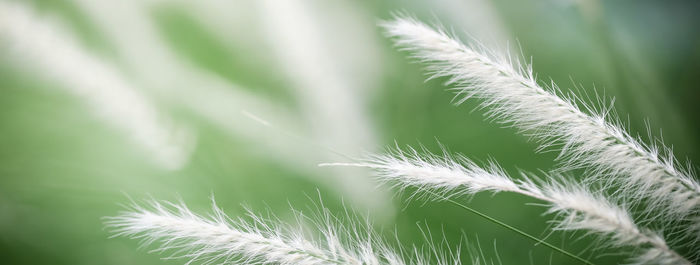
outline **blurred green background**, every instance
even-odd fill
[[[243,213],[243,204],[258,212],[272,211],[283,220],[293,220],[290,205],[311,214],[320,197],[326,207],[342,215],[342,207],[350,207],[375,221],[376,229],[391,239],[395,230],[402,246],[425,245],[421,228],[428,228],[436,238],[455,246],[465,234],[473,244],[481,243],[485,256],[495,258],[495,245],[502,264],[574,264],[571,260],[447,203],[406,200],[410,193],[396,195],[386,187],[377,187],[365,170],[317,168],[317,163],[342,161],[398,144],[439,151],[439,143],[478,161],[496,160],[510,173],[554,169],[556,153],[535,153],[536,145],[512,128],[486,121],[475,99],[457,107],[450,103],[454,97],[439,80],[424,81],[426,74],[383,36],[377,22],[396,12],[411,14],[425,21],[440,23],[460,36],[477,38],[490,47],[524,54],[544,84],[551,79],[563,89],[584,96],[614,98],[617,112],[633,134],[661,136],[681,160],[700,161],[700,114],[698,85],[700,81],[700,1],[614,1],[576,0],[512,1],[503,0],[365,1],[280,0],[180,1],[2,0],[0,7],[0,202],[0,260],[5,264],[183,264],[185,260],[163,260],[160,254],[137,248],[139,241],[110,237],[100,218],[117,214],[131,198],[137,201],[150,198],[185,201],[193,210],[205,214],[210,210],[210,195],[231,217]],[[599,264],[614,264],[625,258],[620,249],[597,249],[593,239],[574,233],[552,233],[542,207],[525,205],[535,201],[513,194],[482,194],[461,200],[476,209],[586,257]],[[469,254],[461,254],[468,265]]]

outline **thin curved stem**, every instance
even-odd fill
[[[444,200],[449,202],[463,209],[473,213],[487,220],[505,228],[512,231],[517,233],[529,239],[534,241],[538,244],[541,244],[550,248],[580,262],[584,264],[591,265],[596,265],[589,261],[570,252],[553,245],[545,241],[526,232],[505,223],[474,209],[449,198],[445,198],[440,196]],[[429,191],[425,191],[431,193],[435,196],[439,196],[439,195]]]

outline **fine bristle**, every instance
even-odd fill
[[[124,236],[142,240],[144,245],[161,244],[155,251],[171,253],[171,257],[189,259],[188,264],[194,262],[205,264],[286,264],[290,265],[351,264],[382,264],[393,265],[416,264],[459,264],[458,260],[447,255],[435,257],[427,257],[417,251],[406,261],[401,250],[395,251],[382,241],[367,226],[361,226],[356,223],[342,224],[325,209],[321,209],[320,220],[306,220],[310,218],[302,216],[297,219],[311,222],[298,225],[315,225],[313,231],[320,233],[317,237],[311,236],[300,228],[284,225],[279,221],[267,220],[249,211],[248,218],[232,219],[214,204],[212,213],[207,218],[194,213],[181,203],[175,203],[151,201],[147,206],[134,205],[117,216],[105,218],[107,226],[115,236]]]
[[[548,181],[540,181],[524,173],[521,179],[515,180],[508,176],[493,162],[485,169],[463,156],[458,156],[456,160],[446,154],[440,156],[425,152],[420,153],[410,147],[408,151],[396,150],[387,155],[372,155],[356,163],[326,163],[321,166],[354,166],[374,169],[376,178],[381,181],[403,189],[410,187],[417,188],[415,192],[418,196],[425,196],[441,199],[445,199],[455,195],[474,194],[482,191],[519,193],[548,203],[548,212],[557,216],[555,230],[582,230],[609,237],[610,245],[618,247],[632,246],[646,253],[631,259],[638,264],[648,264],[653,261],[666,262],[661,264],[693,264],[668,247],[665,240],[659,233],[638,226],[625,208],[614,203],[597,192],[592,191],[580,184],[566,179],[562,176],[549,176]]]
[[[659,155],[659,148],[643,144],[611,120],[606,111],[589,115],[577,106],[582,103],[574,99],[563,97],[556,86],[544,87],[538,84],[530,65],[520,63],[516,58],[487,51],[483,48],[472,48],[440,30],[436,30],[414,19],[399,17],[383,24],[387,34],[394,39],[396,45],[410,52],[412,56],[425,63],[433,78],[446,76],[448,85],[454,85],[459,103],[471,98],[478,98],[490,117],[498,121],[514,125],[529,135],[540,140],[544,147],[559,146],[562,153],[561,159],[566,169],[587,168],[595,178],[604,182],[611,180],[622,188],[627,198],[647,198],[654,212],[669,218],[683,218],[700,212],[700,186],[691,173],[677,168],[675,158],[668,152],[666,156]],[[590,111],[596,109],[584,104]]]

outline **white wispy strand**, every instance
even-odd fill
[[[449,197],[475,193],[483,191],[490,191],[494,192],[505,191],[517,192],[519,188],[515,182],[505,176],[503,172],[495,163],[491,163],[488,169],[480,168],[470,160],[462,156],[458,156],[454,159],[445,159],[441,157],[428,154],[422,155],[414,149],[409,148],[406,152],[398,149],[387,154],[380,154],[370,155],[364,162],[356,163],[323,163],[318,166],[353,166],[370,168],[376,171],[375,177],[380,181],[391,185],[402,190],[408,187],[416,187],[422,190],[424,189],[439,193],[439,197]],[[425,196],[422,192],[414,195]]]
[[[184,204],[164,203],[153,201],[148,207],[134,206],[132,210],[126,211],[117,216],[106,218],[106,223],[116,236],[125,236],[143,240],[143,244],[161,243],[156,252],[173,251],[172,257],[191,259],[188,263],[199,262],[206,264],[259,264],[308,265],[326,264],[401,265],[408,264],[400,253],[392,250],[368,231],[361,231],[352,225],[344,226],[334,223],[332,216],[326,212],[323,220],[314,220],[322,239],[315,241],[310,240],[301,229],[293,229],[275,224],[251,213],[248,214],[250,221],[242,219],[233,220],[214,204],[212,214],[207,218],[191,212]],[[417,256],[410,260],[410,264],[429,264],[428,260]],[[438,264],[448,264],[441,260]]]
[[[653,210],[667,217],[680,218],[699,213],[700,207],[700,185],[689,170],[681,170],[676,167],[677,162],[670,151],[660,156],[658,147],[644,144],[628,134],[625,130],[608,119],[606,111],[589,116],[575,104],[575,100],[560,97],[554,84],[548,89],[537,84],[530,65],[523,65],[511,57],[472,48],[453,38],[443,31],[436,30],[411,18],[398,18],[383,25],[388,35],[394,38],[396,44],[411,52],[420,61],[428,63],[427,69],[436,77],[448,77],[448,84],[456,85],[460,103],[471,97],[483,99],[481,106],[488,109],[488,114],[499,121],[512,124],[543,141],[543,147],[559,144],[568,168],[588,167],[595,176],[610,175],[621,184],[625,195],[637,198],[648,198]],[[593,112],[594,107],[585,107]]]
[[[155,106],[118,71],[100,58],[84,52],[84,48],[74,39],[70,33],[56,23],[35,13],[28,5],[15,1],[0,1],[0,40],[9,53],[10,57],[16,60],[17,65],[26,66],[33,74],[50,77],[52,81],[58,81],[58,87],[82,101],[89,107],[91,112],[107,123],[128,135],[134,142],[142,146],[151,153],[156,162],[167,169],[178,169],[185,165],[194,146],[194,134],[185,127],[175,125],[157,110]]]
[[[670,248],[665,240],[658,232],[638,227],[626,209],[617,205],[598,193],[593,193],[582,185],[570,181],[566,181],[561,177],[554,177],[548,182],[538,181],[539,185],[524,173],[522,180],[514,180],[506,175],[499,166],[491,162],[487,168],[482,168],[463,156],[451,157],[445,152],[442,157],[426,152],[422,154],[410,147],[408,151],[396,150],[386,155],[378,154],[372,155],[358,163],[324,163],[319,166],[354,166],[374,169],[378,179],[401,189],[412,187],[418,188],[415,194],[422,196],[435,197],[439,199],[457,195],[472,194],[483,191],[500,192],[514,192],[541,200],[549,203],[548,213],[557,215],[555,230],[585,230],[610,237],[612,246],[635,246],[644,251],[632,259],[635,264],[693,264]]]

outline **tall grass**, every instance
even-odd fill
[[[373,168],[379,180],[391,182],[402,188],[411,186],[419,188],[417,193],[437,194],[441,198],[484,191],[515,192],[547,202],[549,206],[548,213],[557,214],[555,229],[572,230],[584,230],[602,235],[609,246],[633,246],[637,251],[631,255],[630,262],[636,264],[692,264],[693,254],[681,255],[670,247],[663,235],[663,231],[683,231],[688,237],[677,233],[674,242],[695,241],[700,202],[700,186],[691,171],[680,168],[672,153],[659,141],[659,145],[647,145],[624,130],[607,109],[598,109],[581,101],[572,94],[568,97],[554,84],[544,87],[536,80],[530,65],[524,65],[510,55],[501,55],[478,45],[468,46],[443,31],[434,29],[414,19],[402,17],[381,24],[396,45],[407,51],[420,62],[425,63],[433,78],[446,77],[448,85],[454,85],[458,104],[472,98],[477,98],[491,119],[520,128],[522,132],[540,141],[543,149],[560,149],[561,173],[584,167],[588,177],[576,179],[550,174],[543,180],[538,180],[523,173],[519,180],[510,179],[495,163],[490,163],[486,169],[461,156],[456,160],[447,155],[440,157],[428,153],[422,154],[411,149],[407,153],[400,150],[384,155],[373,155],[359,162],[321,164],[331,166],[353,166]],[[637,221],[632,218],[630,202],[644,202]],[[661,223],[666,226],[654,229],[641,226],[641,224]],[[598,190],[591,190],[591,186],[599,186]],[[615,187],[616,192],[606,192]],[[659,149],[665,152],[662,156]]]
[[[670,245],[663,232],[673,229],[689,232],[696,226],[700,199],[700,186],[690,171],[680,170],[670,151],[661,156],[658,150],[668,148],[648,145],[630,135],[605,111],[601,112],[572,96],[568,97],[555,85],[543,86],[536,80],[530,66],[521,64],[511,56],[501,56],[482,47],[473,48],[446,34],[411,18],[399,17],[382,25],[397,44],[427,66],[433,77],[448,77],[448,84],[454,85],[460,103],[473,97],[481,100],[490,117],[500,122],[513,125],[539,140],[544,148],[559,148],[562,165],[557,172],[538,176],[522,172],[519,178],[512,178],[493,161],[483,167],[461,155],[452,157],[446,150],[442,156],[410,149],[372,155],[354,162],[321,164],[321,166],[345,166],[371,168],[380,182],[388,183],[401,189],[415,187],[415,195],[453,201],[454,197],[486,191],[517,193],[546,202],[547,213],[554,215],[554,230],[581,230],[598,235],[614,251],[620,247],[633,248],[628,261],[633,264],[691,264],[692,255],[679,252]],[[108,224],[116,229],[116,235],[126,235],[151,241],[163,240],[163,249],[177,249],[193,260],[274,264],[407,264],[399,255],[375,240],[351,241],[352,249],[344,249],[332,227],[321,228],[324,244],[310,243],[294,232],[288,235],[260,221],[250,224],[240,221],[232,225],[217,207],[213,219],[199,217],[180,205],[174,205],[174,212],[155,202],[150,210],[139,207],[109,219]],[[585,178],[573,178],[563,172],[579,168],[587,169]],[[553,246],[551,247],[586,263],[590,262]],[[646,209],[637,210],[635,201],[645,201]],[[662,223],[667,226],[654,229],[644,224]],[[410,264],[423,264],[424,260],[414,258]],[[611,193],[608,189],[619,186],[619,192]],[[522,234],[534,238],[515,228],[503,225]],[[667,222],[667,218],[677,218],[678,222]],[[643,214],[632,214],[640,210]]]
[[[630,264],[692,264],[698,260],[691,252],[697,249],[681,243],[698,239],[693,235],[663,234],[668,231],[696,232],[700,210],[700,186],[692,172],[679,166],[672,153],[661,143],[650,145],[630,135],[606,109],[587,104],[574,95],[564,92],[554,84],[544,86],[536,79],[531,67],[510,55],[502,55],[478,45],[468,46],[441,30],[436,30],[412,18],[398,17],[381,25],[400,48],[407,51],[427,68],[434,78],[445,77],[456,93],[458,104],[472,98],[479,100],[491,119],[520,128],[521,132],[538,140],[542,149],[559,149],[561,166],[557,171],[539,176],[523,172],[516,178],[510,176],[493,161],[483,167],[462,155],[452,156],[446,150],[442,156],[410,149],[371,155],[353,162],[320,164],[324,166],[346,166],[372,169],[378,181],[403,189],[414,186],[414,196],[441,199],[453,202],[463,195],[487,191],[517,193],[544,202],[555,223],[554,230],[579,230],[598,235],[612,253],[624,247],[634,249],[629,254]],[[321,234],[320,243],[310,240],[299,231],[283,229],[251,214],[252,221],[232,221],[216,206],[211,219],[196,215],[180,204],[165,205],[155,202],[148,207],[137,206],[115,217],[107,217],[107,223],[117,236],[121,235],[144,239],[146,243],[163,242],[159,250],[175,249],[175,255],[206,263],[283,264],[428,264],[427,260],[414,255],[407,260],[401,252],[392,250],[370,232],[359,232],[353,228],[346,230],[339,224],[330,223],[316,228]],[[487,219],[540,242],[544,241],[478,212]],[[547,243],[554,249],[585,263],[591,262]],[[572,178],[572,169],[586,169],[584,177]],[[460,263],[457,258],[437,260],[437,264]],[[435,257],[447,256],[436,251]],[[661,223],[661,227],[649,226]]]
[[[538,83],[530,65],[524,65],[511,55],[491,52],[477,44],[475,48],[465,45],[442,31],[433,29],[415,20],[408,18],[399,18],[383,25],[388,35],[394,38],[396,44],[411,53],[418,60],[425,63],[433,78],[446,77],[448,85],[453,85],[458,97],[457,103],[461,103],[473,97],[481,100],[481,107],[487,109],[489,117],[500,122],[513,125],[542,142],[542,148],[557,147],[561,150],[561,159],[564,169],[588,168],[592,176],[604,181],[613,181],[621,187],[625,196],[632,198],[648,198],[653,207],[649,209],[662,217],[683,218],[696,213],[700,210],[700,186],[690,171],[679,166],[672,153],[663,144],[647,145],[633,137],[622,128],[616,118],[609,115],[610,110],[600,109],[579,100],[572,94],[568,97],[554,84],[543,86]]]
[[[521,172],[514,178],[494,162],[481,165],[461,155],[438,155],[412,149],[391,151],[348,162],[320,164],[324,166],[370,168],[379,182],[386,183],[400,189],[415,188],[414,196],[450,201],[465,207],[459,202],[460,196],[488,191],[517,193],[544,202],[555,223],[554,230],[579,230],[598,235],[612,253],[629,247],[629,262],[635,264],[697,264],[700,250],[694,243],[700,241],[700,186],[692,170],[679,164],[670,150],[659,141],[648,144],[627,132],[607,107],[594,106],[552,84],[544,85],[536,79],[531,67],[509,54],[499,54],[477,44],[467,45],[443,31],[426,25],[412,18],[398,17],[381,25],[400,48],[426,65],[433,78],[445,78],[457,95],[457,104],[471,99],[479,100],[491,120],[516,127],[539,142],[542,150],[560,150],[560,168],[553,172],[538,175]],[[155,249],[193,262],[259,264],[461,264],[459,253],[443,253],[427,242],[431,255],[391,247],[367,226],[343,225],[324,208],[319,220],[303,219],[302,225],[311,223],[316,235],[251,213],[248,218],[232,219],[216,206],[208,217],[195,214],[182,204],[153,202],[145,206],[134,205],[118,215],[105,218],[114,235],[142,239],[145,244],[161,244]],[[132,83],[117,70],[85,52],[62,30],[45,21],[37,21],[33,13],[20,4],[0,2],[0,33],[23,55],[22,60],[33,62],[96,112],[102,119],[123,131],[153,154],[154,159],[168,169],[177,169],[187,163],[193,136],[163,117],[146,97],[132,87]],[[207,84],[205,93],[182,90],[172,99],[224,125],[231,116],[218,111],[229,107],[210,109],[211,101],[227,106],[232,100],[246,106],[256,99],[230,89],[229,85],[205,74],[189,73],[188,67],[172,67],[188,79],[187,84]],[[326,87],[334,84],[339,92],[350,93],[348,88],[334,78],[321,82],[327,75],[314,72],[316,64],[304,61],[307,50],[301,47],[288,67],[294,73],[294,60],[306,63],[298,87],[302,91],[305,84]],[[319,88],[304,92],[317,106],[311,109],[336,110],[334,103],[347,101],[353,103],[339,110],[363,128],[368,126],[352,97],[343,97],[335,102],[325,101],[326,97],[312,98]],[[345,121],[328,117],[318,133],[330,139],[343,138],[353,134],[341,128]],[[585,263],[585,259],[481,213],[475,212],[483,217]],[[166,86],[159,81],[163,74],[153,67],[140,67],[143,76],[150,76],[153,86]],[[137,45],[128,39],[122,41],[134,54],[147,53],[136,49]],[[573,178],[576,169],[585,169],[583,177]],[[295,34],[292,24],[283,34]],[[242,107],[230,113],[249,113]],[[352,139],[367,145],[367,139]],[[287,156],[294,158],[298,161],[296,151]],[[324,56],[317,59],[331,65]],[[256,138],[253,132],[245,131],[252,138]],[[300,43],[311,38],[302,36]],[[271,25],[276,30],[284,25]],[[325,131],[338,133],[329,136]],[[309,111],[308,116],[319,112]]]

